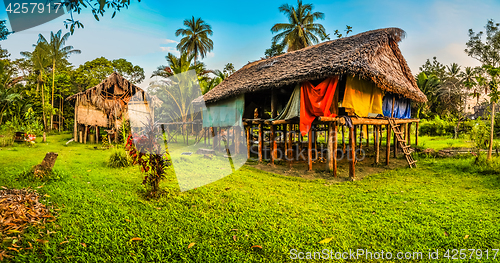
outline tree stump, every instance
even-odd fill
[[[53,152],[48,152],[41,163],[33,167],[33,173],[35,177],[43,177],[49,173],[51,172],[57,158],[58,154]]]

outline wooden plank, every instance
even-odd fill
[[[374,126],[375,135],[374,136],[375,159],[375,163],[378,164],[379,164],[380,156],[380,148],[379,139],[380,141],[379,135],[379,131],[380,126],[376,125],[377,126]]]
[[[351,179],[354,179],[355,177],[355,147],[356,149],[355,142],[355,137],[354,128],[350,128],[349,131],[349,145],[350,143],[349,150],[349,154],[350,158],[349,163],[349,175]]]
[[[390,151],[390,142],[391,132],[390,125],[386,125],[386,133],[387,131],[386,140],[386,165],[389,165]]]
[[[308,134],[308,171],[312,171],[312,143],[313,131],[312,126]]]
[[[359,125],[363,124],[374,125],[385,125],[389,124],[388,120],[387,119],[379,118],[351,118],[353,125]],[[345,121],[344,118],[332,117],[318,117],[318,121],[313,123],[320,123],[325,122],[327,123],[333,121],[337,121],[340,126],[340,124],[345,125]],[[417,122],[421,121],[418,119],[396,119],[395,122],[397,124],[401,124],[413,122]]]
[[[409,128],[409,123],[406,123],[405,126],[405,140],[406,144],[409,144],[409,133],[410,135]]]

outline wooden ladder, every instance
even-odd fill
[[[411,155],[410,149],[411,145],[407,145],[406,141],[403,137],[403,132],[401,132],[399,128],[401,126],[396,124],[395,119],[391,118],[388,118],[389,122],[398,142],[403,151],[403,152],[408,163],[410,168],[416,168],[416,162]]]

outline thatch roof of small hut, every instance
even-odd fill
[[[139,92],[141,101],[150,101],[157,105],[163,103],[155,96],[150,96],[142,89],[133,84],[118,73],[114,72],[107,78],[97,85],[84,91],[77,93],[65,99],[68,101],[74,100],[78,102],[78,105],[89,106],[93,106],[104,111],[106,115],[111,117],[120,118],[132,96]]]
[[[355,35],[326,42],[274,57],[249,63],[226,79],[213,89],[193,102],[198,103],[204,99],[207,104],[245,93],[277,88],[307,80],[323,79],[333,75],[350,74],[371,80],[384,91],[396,93],[418,102],[424,102],[428,100],[420,90],[397,44],[405,36],[405,32],[398,28],[386,28],[366,32]]]

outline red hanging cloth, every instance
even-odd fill
[[[331,113],[330,109],[338,81],[338,75],[325,80],[315,87],[308,81],[304,81],[301,85],[300,112],[300,131],[303,136],[307,134],[311,128],[312,123],[317,116],[335,117],[337,115]]]

